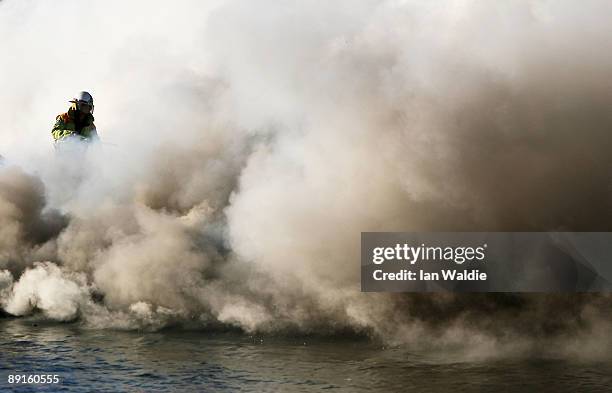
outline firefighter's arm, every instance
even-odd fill
[[[67,129],[66,124],[62,119],[59,115],[54,126],[51,132],[54,139],[56,141],[68,136],[74,134],[74,130]]]

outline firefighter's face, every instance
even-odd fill
[[[78,110],[82,113],[87,114],[89,114],[91,111],[92,107],[88,103],[82,102],[78,102],[77,105]]]

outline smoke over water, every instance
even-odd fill
[[[612,230],[612,53],[612,3],[606,1],[442,2],[401,1],[269,2],[223,1],[143,2],[0,1],[0,152],[5,159],[0,170],[0,306],[8,314],[77,322],[91,328],[156,329],[168,326],[239,328],[249,332],[316,334],[355,332],[396,344],[464,347],[471,356],[556,351],[566,355],[605,355],[612,344],[609,334],[611,298],[607,295],[451,295],[368,294],[359,292],[359,240],[361,231],[429,231]],[[66,110],[68,98],[84,88],[94,94],[96,123],[103,144],[83,152],[54,153],[49,132],[56,115]]]

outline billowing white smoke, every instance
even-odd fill
[[[0,171],[0,297],[4,310],[16,316],[39,312],[55,320],[77,319],[90,326],[129,328],[188,324],[198,326],[233,325],[246,330],[318,332],[359,331],[406,343],[428,332],[449,344],[472,337],[488,348],[502,336],[509,341],[553,331],[573,332],[587,303],[592,324],[601,328],[609,302],[603,297],[431,296],[368,295],[359,293],[359,235],[361,231],[426,230],[608,230],[611,226],[610,198],[612,77],[612,3],[603,1],[445,2],[401,1],[270,2],[216,1],[151,2],[7,0],[0,2],[0,86],[0,153],[7,159]],[[92,92],[96,103],[96,124],[104,144],[85,153],[53,153],[50,131],[55,115],[67,109],[67,99],[83,88]],[[554,328],[547,325],[549,308],[568,315],[567,322]],[[519,312],[522,324],[511,323]]]
[[[19,282],[13,285],[11,295],[4,299],[4,309],[11,314],[19,316],[30,314],[36,308],[42,311],[45,316],[60,321],[74,319],[77,315],[78,310],[84,306],[89,300],[85,276],[77,275],[72,279],[64,277],[59,267],[51,263],[37,263],[33,268],[28,270],[21,276]]]

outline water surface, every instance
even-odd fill
[[[107,392],[130,391],[154,392],[171,391],[244,391],[248,392],[269,391],[295,392],[321,390],[352,392],[400,391],[407,392],[600,392],[612,391],[612,362],[533,358],[467,361],[449,354],[417,352],[402,348],[387,348],[362,338],[352,337],[317,338],[252,336],[236,333],[193,332],[174,330],[151,333],[84,329],[74,324],[47,324],[25,319],[0,319],[0,391],[64,391],[73,392],[88,391]],[[60,375],[61,383],[57,385],[7,385],[7,374],[16,373],[51,373]]]

